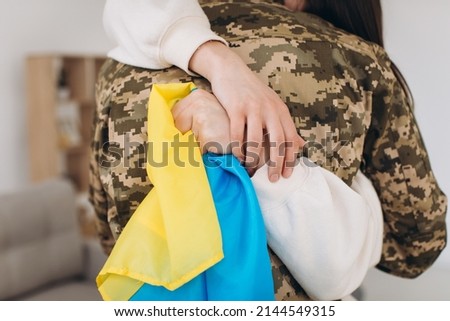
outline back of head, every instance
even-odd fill
[[[382,13],[380,0],[308,0],[306,6],[305,11],[316,15],[330,22],[336,27],[356,35],[368,41],[376,43],[383,47]]]

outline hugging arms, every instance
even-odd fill
[[[383,212],[383,243],[378,268],[393,274],[406,277],[415,277],[427,269],[439,255],[446,243],[445,217],[447,202],[435,179],[407,96],[392,68],[391,62],[383,48],[342,31],[311,15],[290,12],[281,6],[265,1],[227,1],[227,4],[207,3],[203,7],[214,31],[229,42],[231,50],[247,65],[262,83],[270,86],[288,108],[291,122],[306,143],[306,155],[309,159],[351,186],[359,170],[369,178],[376,190]],[[145,122],[146,100],[153,83],[194,81],[199,87],[211,92],[210,82],[173,67],[158,71],[135,67],[110,59],[103,68],[98,84],[98,108],[96,118],[93,156],[91,164],[92,180],[91,198],[96,208],[100,235],[106,250],[111,247],[142,198],[153,187],[140,166],[98,166],[99,162],[107,165],[115,150],[130,164],[141,164],[146,153],[139,147],[126,154],[124,146],[131,143],[138,145],[146,141]],[[272,256],[274,269],[274,279],[278,280],[278,300],[293,297],[282,293],[303,293],[301,287],[286,270],[276,256]],[[234,78],[239,79],[240,73],[230,66],[229,71],[234,72]],[[325,238],[316,236],[314,240],[318,245]],[[191,99],[200,93],[193,92]],[[291,288],[285,291],[287,283]],[[321,231],[320,224],[315,229]]]

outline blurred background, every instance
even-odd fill
[[[92,211],[87,201],[87,160],[91,114],[94,105],[93,88],[96,74],[111,44],[105,36],[102,25],[103,0],[1,0],[0,9],[0,89],[1,105],[0,130],[2,157],[0,169],[0,235],[0,299],[14,298],[19,299],[98,299],[92,281],[104,259],[93,232],[91,223]],[[449,142],[446,136],[450,115],[448,93],[450,86],[450,6],[449,0],[382,0],[384,15],[386,49],[404,75],[413,93],[416,105],[415,112],[439,183],[446,194],[450,194]],[[415,280],[403,280],[375,270],[370,271],[361,289],[362,298],[368,300],[450,300],[450,250],[446,249],[431,269]],[[63,180],[53,180],[37,187],[32,182],[53,176],[69,177],[74,184],[73,188]],[[57,253],[57,259],[49,260],[38,253]],[[33,277],[23,279],[31,270]],[[70,254],[67,243],[73,245]]]

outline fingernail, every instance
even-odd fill
[[[283,173],[283,175],[285,178],[289,178],[292,174],[293,173],[293,169],[291,168],[286,168]]]
[[[279,179],[279,175],[277,174],[272,174],[269,179],[272,183],[273,181],[273,183],[278,181]]]

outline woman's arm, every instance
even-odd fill
[[[291,175],[297,153],[303,146],[305,142],[298,134],[286,105],[275,92],[258,78],[248,67],[238,55],[222,44],[217,42],[208,42],[201,46],[195,53],[190,62],[190,68],[210,81],[214,95],[225,109],[230,119],[230,138],[236,148],[232,149],[233,154],[245,163],[247,169],[254,173],[259,162],[258,157],[261,153],[263,146],[263,133],[267,131],[270,144],[270,160],[273,165],[267,171],[270,181],[275,182],[282,176],[287,177]],[[246,149],[242,148],[244,141],[246,142]]]
[[[250,171],[254,171],[257,164],[254,157],[261,153],[263,132],[267,131],[272,145],[270,159],[275,165],[269,169],[268,174],[272,181],[278,180],[280,176],[289,177],[292,172],[292,166],[297,153],[304,143],[296,131],[287,107],[274,91],[256,77],[242,60],[225,45],[225,41],[210,30],[209,21],[196,0],[169,0],[165,1],[145,0],[107,0],[104,12],[104,23],[106,31],[117,46],[108,55],[114,59],[129,65],[153,69],[160,69],[175,65],[190,73],[194,72],[203,76],[211,82],[213,92],[225,108],[231,121],[231,138],[235,145],[233,152],[246,166]],[[248,144],[243,148],[244,137]]]

